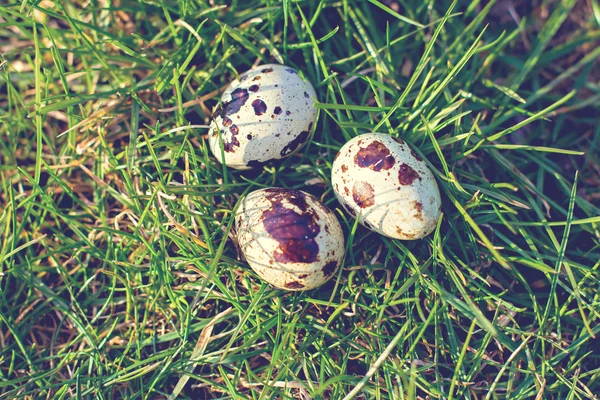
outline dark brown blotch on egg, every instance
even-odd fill
[[[267,105],[262,100],[258,99],[257,99],[252,102],[252,106],[254,110],[255,115],[259,116],[264,114],[265,113],[267,109]]]
[[[356,165],[362,168],[368,168],[374,171],[388,170],[393,167],[395,163],[395,159],[390,153],[389,149],[385,145],[385,144],[379,141],[373,141],[368,146],[361,148],[357,153],[354,158]]]
[[[236,136],[232,135],[230,140],[223,140],[223,147],[225,152],[234,152],[236,148],[237,148],[241,145],[240,144]]]
[[[294,281],[295,282],[289,282],[285,284],[285,288],[290,289],[301,289],[305,287],[304,285],[298,282]]]
[[[410,152],[413,157],[418,161],[423,161],[423,159],[412,149],[410,149]]]
[[[271,204],[271,208],[263,212],[262,217],[264,226],[269,235],[280,244],[273,254],[273,258],[279,263],[311,263],[318,260],[319,247],[315,240],[316,236],[320,233],[320,228],[316,221],[314,212],[308,209],[305,193],[299,191],[276,188],[267,189],[266,197]],[[296,206],[300,211],[289,208],[286,203]]]
[[[404,186],[410,185],[417,179],[421,180],[420,175],[411,167],[404,163],[400,165],[398,177],[400,184]]]
[[[249,97],[248,90],[241,88],[236,88],[231,94],[231,99],[229,102],[225,102],[222,106],[218,107],[213,115],[213,118],[220,116],[224,118],[227,116],[236,114],[247,101]]]
[[[281,150],[280,154],[283,158],[284,157],[292,153],[308,140],[309,135],[309,131],[302,131],[297,137],[292,140]]]

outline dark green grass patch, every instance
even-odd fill
[[[131,398],[470,399],[592,399],[600,393],[599,301],[600,233],[599,23],[597,1],[500,1],[342,0],[170,1],[41,1],[0,4],[0,398]],[[312,192],[337,213],[348,240],[345,266],[334,279],[318,290],[297,293],[283,292],[261,282],[242,259],[236,246],[232,214],[241,195],[264,186],[281,186]],[[330,185],[331,164],[338,149],[350,138],[370,130],[393,134],[411,143],[427,160],[441,187],[444,214],[434,234],[418,242],[390,240],[355,224],[336,201]],[[225,85],[255,64],[280,62],[298,69],[317,89],[320,111],[314,136],[304,150],[285,160],[243,173],[218,165],[207,146],[207,123]]]

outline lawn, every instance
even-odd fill
[[[599,399],[600,387],[600,0],[231,0],[90,0],[2,0],[0,7],[0,399],[212,399]],[[274,186],[303,190],[319,197],[338,217],[346,238],[345,264],[328,283],[316,290],[289,293],[266,284],[247,266],[236,244],[233,213],[242,197],[255,189]],[[427,161],[441,189],[444,213],[434,233],[419,241],[388,239],[359,225],[337,202],[331,184],[331,167],[338,148],[357,135],[372,131],[389,133],[413,145]],[[293,156],[245,172],[220,165],[208,149],[208,123],[226,85],[254,65],[278,62],[295,68],[316,87],[319,115],[310,142]]]

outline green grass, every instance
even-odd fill
[[[507,1],[337,0],[233,0],[226,9],[220,1],[24,1],[0,4],[0,398],[111,398],[356,399],[592,399],[600,393],[600,179],[600,91],[598,69],[600,22],[598,1],[552,0],[517,2],[518,26],[506,10]],[[283,292],[261,282],[240,257],[235,245],[231,217],[240,196],[265,185],[306,190],[318,196],[338,214],[348,241],[345,265],[336,278],[318,290],[299,293]],[[224,169],[208,152],[205,127],[222,88],[234,77],[258,63],[281,62],[299,69],[318,89],[320,115],[313,140],[298,155],[256,171],[242,172]],[[397,135],[414,145],[428,160],[441,188],[444,214],[435,233],[418,242],[389,240],[356,225],[335,200],[330,183],[331,164],[338,148],[353,136],[374,130]]]

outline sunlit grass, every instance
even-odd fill
[[[235,398],[516,399],[591,399],[600,392],[598,344],[600,241],[600,138],[597,73],[600,34],[596,1],[550,1],[520,8],[519,25],[494,1],[376,1],[262,0],[223,2],[81,2],[47,0],[0,5],[0,398]],[[260,281],[241,258],[236,246],[232,216],[240,196],[263,186],[279,186],[312,192],[337,214],[347,239],[345,266],[334,279],[318,290],[294,293],[277,290]],[[415,242],[388,239],[360,227],[337,203],[330,184],[331,164],[338,149],[350,138],[372,130],[396,135],[411,143],[430,165],[442,192],[444,216],[434,234]],[[205,127],[225,85],[255,64],[279,62],[295,67],[316,86],[320,118],[310,143],[294,156],[253,171],[237,171],[220,166],[208,150]]]

